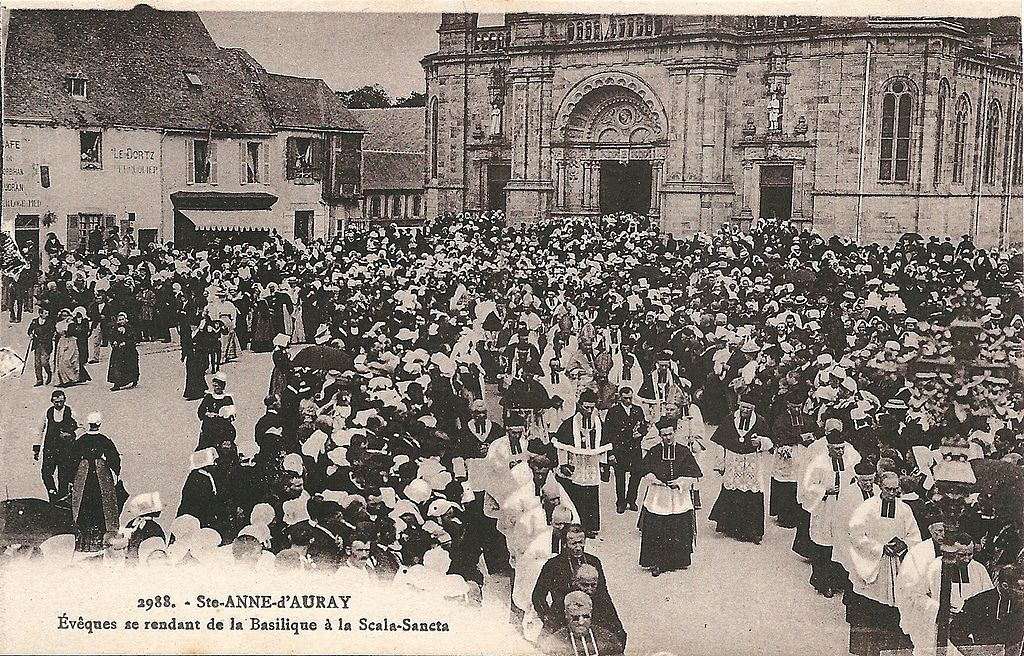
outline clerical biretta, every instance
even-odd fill
[[[639,563],[643,567],[649,567],[653,576],[658,576],[663,572],[689,568],[694,544],[695,522],[692,492],[702,472],[688,445],[677,445],[675,440],[676,422],[668,416],[659,420],[657,426],[661,443],[648,450],[640,466],[648,486],[640,519],[642,531]]]

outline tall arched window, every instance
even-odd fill
[[[939,86],[939,91],[937,108],[936,113],[936,132],[934,166],[934,182],[938,183],[942,181],[944,139],[946,127],[946,119],[948,99],[950,95],[950,89],[947,79],[941,79]]]
[[[957,100],[955,114],[953,156],[953,169],[952,178],[954,183],[964,184],[964,174],[966,167],[966,146],[971,107],[969,99],[966,94],[962,94]]]
[[[886,86],[882,101],[882,118],[879,160],[879,181],[908,182],[910,178],[909,168],[910,164],[911,128],[913,93],[908,81],[897,79],[889,82]]]
[[[987,184],[995,184],[996,176],[996,169],[998,158],[998,141],[1001,119],[1001,107],[997,100],[993,100],[989,106],[985,130],[982,180]]]
[[[430,178],[435,179],[438,175],[438,149],[439,115],[438,99],[436,97],[431,100],[430,107]]]

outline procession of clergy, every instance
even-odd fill
[[[953,513],[934,490],[928,462],[952,433],[970,439],[970,458],[1000,459],[1020,467],[1022,390],[1009,380],[991,376],[955,390],[948,413],[939,410],[943,379],[907,376],[903,365],[917,356],[946,356],[949,320],[974,310],[988,335],[980,357],[1019,367],[1023,329],[1019,272],[1010,267],[1014,253],[987,253],[964,241],[902,242],[892,249],[817,236],[786,223],[761,220],[747,234],[729,227],[682,241],[664,239],[646,217],[620,215],[505,227],[500,216],[441,216],[415,235],[375,227],[332,243],[320,241],[263,255],[257,248],[223,245],[198,254],[160,246],[144,257],[150,272],[166,269],[201,306],[222,308],[239,289],[288,280],[315,301],[322,320],[304,331],[325,363],[301,366],[288,331],[276,336],[266,412],[256,425],[258,452],[251,460],[237,454],[229,367],[215,374],[198,409],[199,439],[176,519],[166,534],[157,522],[162,508],[157,493],[138,495],[126,504],[127,530],[111,544],[139,566],[224,559],[277,569],[300,568],[402,583],[450,599],[479,600],[484,574],[510,576],[513,620],[545,653],[621,654],[627,638],[598,560],[584,549],[601,530],[600,485],[614,480],[617,513],[637,513],[640,564],[654,576],[691,567],[701,500],[696,484],[713,469],[722,479],[708,517],[725,536],[759,545],[767,513],[796,534],[793,549],[811,562],[810,584],[827,598],[842,594],[851,628],[850,651],[861,655],[913,644],[916,654],[934,650],[943,552],[955,552],[961,566],[951,594],[953,645],[1002,643],[1020,650],[1022,609],[1021,541],[1010,510],[998,500],[969,498]],[[118,521],[105,510],[98,518],[108,534]],[[102,417],[90,416],[87,434],[99,434]]]

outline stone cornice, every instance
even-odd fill
[[[533,79],[553,79],[555,73],[553,68],[549,67],[518,67],[514,68],[510,68],[508,72],[508,77],[513,83],[518,82],[524,82]]]
[[[739,61],[733,58],[715,57],[698,57],[689,59],[678,59],[666,61],[664,65],[672,75],[683,75],[693,72],[718,72],[726,74],[735,73],[739,65]]]
[[[661,185],[660,190],[669,193],[699,193],[722,194],[729,194],[734,193],[734,183],[728,182],[666,180]]]

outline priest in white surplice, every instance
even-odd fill
[[[814,547],[811,559],[812,571],[810,584],[822,594],[830,598],[847,586],[846,574],[841,565],[833,560],[833,546],[848,530],[848,524],[837,525],[839,498],[844,487],[857,485],[850,473],[860,460],[860,455],[845,439],[842,432],[842,423],[836,419],[830,419],[825,422],[827,452],[820,454],[810,462],[805,473],[803,485],[798,488],[798,501],[810,515],[809,535]]]
[[[849,522],[849,551],[848,560],[852,589],[845,598],[848,619],[853,627],[865,626],[897,638],[900,633],[895,586],[901,563],[910,548],[921,542],[920,531],[910,506],[898,499],[900,489],[899,476],[892,471],[881,474],[879,494],[860,503]]]
[[[911,634],[915,656],[935,653],[938,612],[940,603],[941,582],[943,559],[950,563],[951,576],[950,591],[950,608],[952,613],[961,612],[967,600],[994,587],[987,571],[983,565],[973,559],[975,545],[970,535],[963,533],[953,536],[946,532],[942,547],[943,555],[930,563],[926,572],[909,593],[909,602],[916,616],[914,630]],[[949,654],[957,654],[950,644]]]
[[[927,575],[932,563],[941,558],[941,543],[944,539],[945,525],[941,522],[935,522],[929,525],[930,538],[908,549],[906,557],[902,560],[895,587],[895,599],[900,615],[900,626],[903,632],[911,637],[912,642],[922,642],[922,647],[917,653],[924,653],[923,638],[919,637],[928,634],[928,618],[913,604],[920,581]]]

